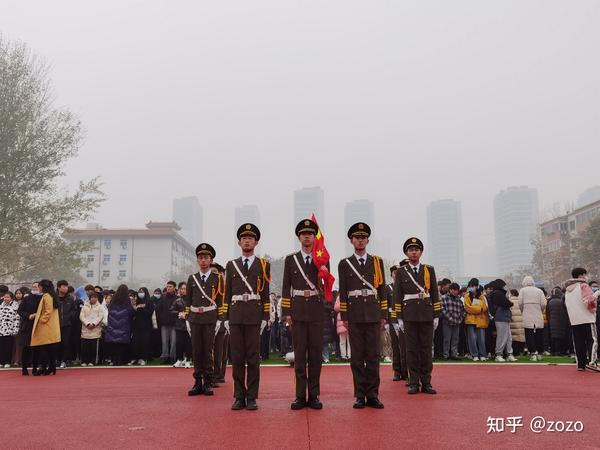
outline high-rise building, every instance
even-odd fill
[[[194,247],[202,241],[203,221],[203,209],[199,202],[197,197],[193,196],[173,199],[173,219],[181,228],[180,234]]]
[[[235,208],[234,215],[234,227],[233,236],[235,237],[237,231],[240,226],[245,223],[252,223],[260,228],[260,215],[259,210],[257,205],[246,205],[239,207]],[[236,238],[234,238],[233,251],[234,258],[235,257],[239,256],[241,252]]]
[[[293,227],[302,219],[309,218],[314,214],[319,224],[324,225],[324,191],[319,187],[310,187],[297,190],[294,193],[294,218]],[[296,250],[300,249],[300,245],[298,239],[294,239]]]
[[[501,276],[512,274],[531,266],[534,252],[533,242],[537,235],[538,222],[539,218],[538,194],[536,189],[525,186],[510,187],[497,194],[494,199],[494,217],[495,239],[497,262],[497,268]]]
[[[435,268],[438,277],[447,277],[453,279],[463,275],[463,265],[464,259],[463,246],[462,213],[460,202],[450,199],[444,199],[430,203],[427,209],[427,260],[430,261]]]
[[[587,189],[582,193],[578,197],[577,204],[577,208],[581,208],[585,206],[600,200],[600,185],[596,185]]]
[[[373,232],[375,232],[374,225],[374,202],[364,199],[357,200],[346,203],[344,211],[344,215],[345,233],[355,222],[365,222],[370,226]],[[345,250],[347,255],[352,255],[353,249],[348,239],[345,239]]]

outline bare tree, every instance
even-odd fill
[[[15,278],[26,279],[43,276],[54,277],[67,277],[84,265],[78,255],[90,245],[86,242],[66,243],[61,236],[64,230],[74,223],[88,220],[104,199],[98,178],[80,183],[74,193],[59,189],[59,184],[67,161],[76,156],[82,141],[82,129],[79,121],[68,109],[54,107],[48,65],[29,50],[25,44],[9,41],[0,36],[0,256],[0,277],[7,279]]]

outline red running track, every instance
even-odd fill
[[[420,394],[409,397],[402,382],[391,382],[391,368],[383,365],[380,397],[386,406],[384,410],[352,410],[352,380],[349,366],[326,366],[322,371],[322,392],[323,410],[290,411],[289,406],[293,398],[293,370],[286,367],[261,367],[261,392],[258,411],[231,411],[232,383],[231,378],[210,397],[187,397],[186,393],[192,384],[191,370],[167,368],[121,369],[68,369],[48,377],[24,377],[17,371],[0,371],[0,440],[2,448],[212,448],[251,449],[280,448],[297,449],[458,448],[508,447],[525,448],[598,448],[600,444],[600,373],[577,372],[573,366],[521,365],[435,365],[433,382],[439,393],[435,396]],[[537,415],[552,420],[578,420],[584,423],[584,432],[534,434],[528,429],[530,420]],[[524,427],[511,432],[487,434],[487,417],[523,416]]]

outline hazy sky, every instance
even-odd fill
[[[313,1],[253,0],[200,2],[152,1],[0,1],[0,31],[8,38],[22,40],[51,64],[57,102],[77,113],[86,127],[86,139],[78,158],[68,166],[71,182],[101,174],[109,199],[95,218],[105,226],[143,226],[147,220],[170,220],[172,198],[197,194],[205,212],[205,240],[214,243],[222,259],[231,257],[234,206],[257,203],[262,215],[262,251],[278,256],[293,250],[293,189],[320,184],[325,190],[326,223],[322,224],[335,261],[343,256],[343,203],[363,197],[375,201],[374,237],[403,241],[411,233],[426,237],[425,216],[427,203],[444,197],[461,200],[464,214],[465,268],[471,272],[481,250],[493,245],[492,203],[494,194],[512,184],[538,187],[541,207],[574,199],[583,189],[598,183],[600,128],[600,1],[556,1]]]

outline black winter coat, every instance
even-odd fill
[[[171,326],[175,325],[177,316],[172,313],[171,309],[172,303],[179,297],[175,294],[171,295],[165,293],[159,300],[156,305],[156,313],[157,323],[159,327],[164,326]]]
[[[336,334],[334,312],[333,307],[331,303],[324,301],[324,316],[323,339],[323,343],[327,343],[334,342]]]
[[[562,298],[552,297],[548,302],[546,310],[550,331],[550,335],[551,339],[565,339],[569,325],[568,315],[564,301]]]

